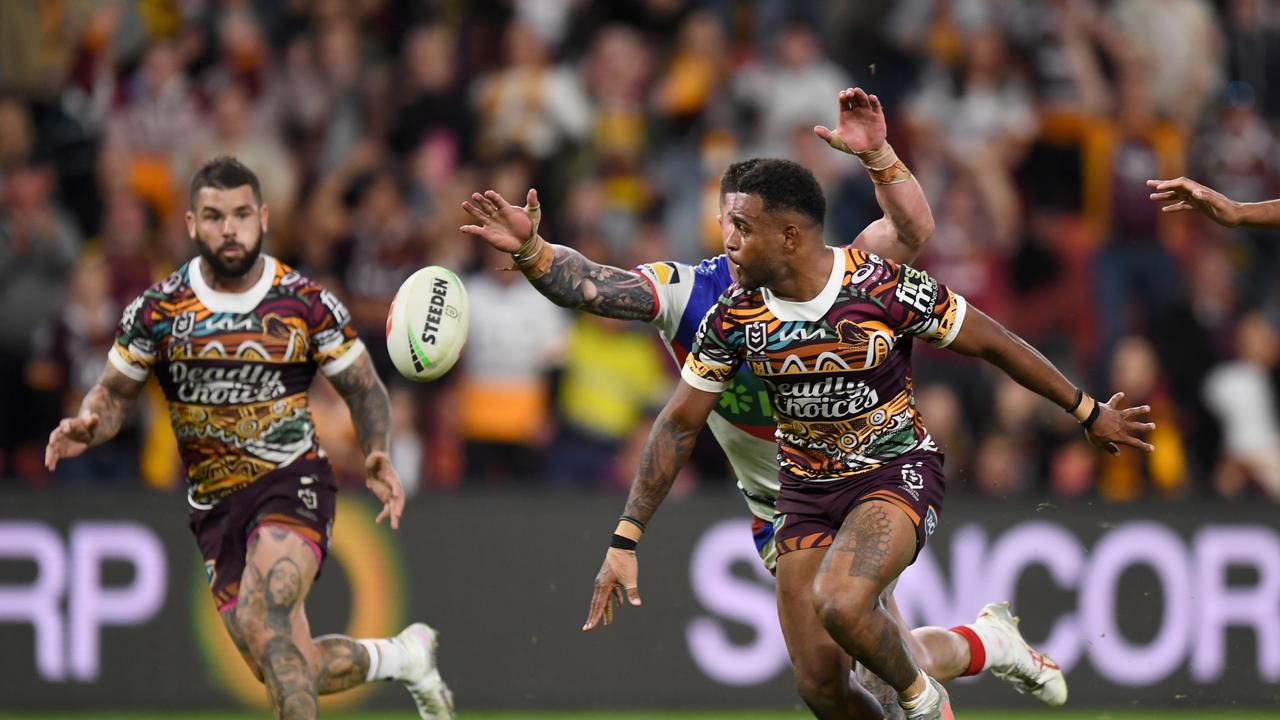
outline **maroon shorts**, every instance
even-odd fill
[[[917,555],[937,526],[945,489],[942,454],[933,452],[914,452],[895,459],[878,469],[847,479],[824,482],[800,482],[782,475],[781,489],[777,504],[776,535],[777,552],[779,556],[795,550],[829,546],[848,514],[860,503],[872,500],[887,501],[901,508],[915,525]]]
[[[265,524],[284,527],[304,538],[316,553],[319,568],[328,552],[337,491],[333,479],[329,474],[312,475],[283,473],[263,478],[223,498],[211,509],[191,509],[188,523],[196,538],[204,563],[215,605],[219,613],[235,608],[249,544],[255,532]]]

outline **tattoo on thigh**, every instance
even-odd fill
[[[846,538],[848,551],[853,553],[852,563],[849,572],[849,576],[878,579],[886,572],[891,548],[892,530],[891,520],[884,507],[876,503],[869,503],[858,507],[852,533]]]
[[[275,632],[287,635],[291,634],[291,613],[301,597],[302,587],[302,574],[296,562],[289,558],[280,558],[268,573],[265,587],[267,616],[267,627]]]

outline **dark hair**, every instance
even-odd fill
[[[747,172],[753,168],[760,162],[760,158],[754,158],[732,163],[725,171],[720,180],[719,192],[720,198],[722,201],[725,195],[738,192],[738,184],[742,176]]]
[[[763,209],[767,212],[786,210],[797,212],[811,219],[819,226],[823,225],[826,205],[822,188],[810,170],[790,160],[772,158],[758,160],[737,179],[737,192],[759,196],[763,202]]]
[[[189,202],[193,212],[196,205],[196,197],[200,189],[206,187],[228,190],[248,185],[252,189],[256,203],[262,205],[262,197],[259,179],[253,171],[232,156],[219,156],[205,163],[193,176],[190,187]]]

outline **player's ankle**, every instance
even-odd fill
[[[407,659],[404,649],[390,638],[377,638],[356,640],[366,649],[369,656],[369,667],[366,677],[366,682],[390,680],[401,680]]]
[[[898,693],[900,704],[906,709],[913,709],[928,701],[930,693],[933,689],[927,677],[923,671],[918,671],[917,677],[908,688]]]
[[[986,643],[975,627],[971,625],[963,625],[950,628],[950,631],[963,640],[968,650],[968,657],[965,668],[959,676],[968,676],[977,675],[989,668],[992,659],[987,651]]]

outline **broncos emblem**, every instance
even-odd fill
[[[894,344],[894,335],[887,326],[880,322],[872,321],[857,323],[851,320],[846,319],[838,321],[836,331],[840,344],[846,348],[852,359],[862,358],[861,369],[867,369],[878,366],[886,359]]]

